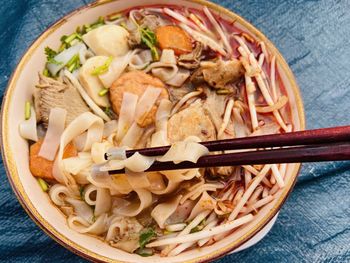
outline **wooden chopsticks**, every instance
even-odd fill
[[[223,166],[228,166],[254,164],[296,163],[301,162],[310,162],[333,161],[350,160],[350,126],[337,127],[304,131],[270,135],[258,136],[234,139],[204,142],[200,144],[205,146],[212,152],[235,150],[243,150],[252,149],[247,151],[241,152],[208,155],[202,157],[195,163],[186,161],[178,164],[171,162],[156,162],[146,171],[154,171],[184,169]],[[132,150],[126,151],[126,156],[129,157],[136,152],[146,156],[158,156],[163,155],[169,150],[170,146],[158,147]],[[124,173],[124,170],[113,170],[110,174]],[[287,147],[289,148],[267,149],[273,147]]]

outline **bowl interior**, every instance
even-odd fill
[[[243,227],[230,236],[204,249],[198,249],[186,252],[173,258],[163,258],[156,256],[142,258],[137,255],[132,255],[116,249],[93,237],[80,234],[68,228],[65,218],[61,212],[52,204],[47,195],[42,192],[36,181],[30,173],[28,165],[28,143],[22,139],[17,131],[19,122],[23,120],[24,105],[26,100],[30,100],[34,90],[34,86],[38,79],[38,72],[42,70],[46,59],[43,51],[46,46],[58,47],[60,36],[73,32],[78,25],[93,22],[97,17],[135,6],[135,1],[120,0],[118,1],[106,1],[102,4],[94,4],[75,12],[48,29],[32,46],[23,58],[14,74],[5,97],[2,110],[2,132],[3,154],[10,181],[19,199],[33,219],[48,233],[58,241],[71,249],[75,252],[95,260],[103,261],[150,262],[176,262],[191,261],[196,262],[211,259],[237,247],[246,241],[265,225],[278,211],[281,205],[294,184],[299,168],[298,164],[288,165],[286,177],[286,187],[278,193],[277,198],[260,212],[251,223]],[[199,0],[177,0],[177,5],[199,8],[205,3],[215,11],[220,12],[224,18],[237,22],[245,30],[266,42],[269,50],[277,55],[277,65],[289,99],[294,130],[304,129],[304,119],[302,103],[297,86],[288,66],[278,52],[266,38],[249,24],[237,16],[215,5]],[[172,4],[173,1],[165,0],[142,0],[137,2],[137,6],[156,4]]]

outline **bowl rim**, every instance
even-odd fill
[[[13,91],[24,66],[37,48],[46,38],[70,18],[82,11],[112,2],[123,1],[125,0],[98,0],[82,6],[72,11],[48,26],[46,30],[33,41],[24,53],[13,72],[4,93],[1,110],[0,136],[1,146],[1,153],[7,177],[14,192],[21,205],[30,217],[44,232],[58,243],[72,252],[86,259],[98,262],[122,262],[95,253],[70,240],[55,229],[40,215],[24,190],[24,188],[19,178],[14,156],[10,150],[8,122],[8,113]],[[300,90],[293,73],[282,55],[270,40],[252,24],[234,12],[224,7],[206,0],[184,0],[186,1],[205,6],[216,12],[227,16],[243,25],[250,32],[264,42],[268,49],[272,51],[279,63],[279,64],[290,83],[294,95],[300,123],[300,130],[305,130],[305,113]],[[285,188],[273,208],[249,231],[238,239],[212,253],[185,262],[206,262],[214,260],[224,256],[233,250],[237,248],[255,236],[278,212],[292,191],[301,168],[301,164],[296,164],[293,171],[290,182]]]

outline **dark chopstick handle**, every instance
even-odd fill
[[[250,149],[276,147],[291,146],[316,144],[331,143],[350,141],[350,126],[339,126],[341,127],[326,128],[279,134],[266,135],[233,139],[213,141],[203,142],[201,144],[207,147],[211,151],[235,150],[240,149]],[[126,152],[127,157],[129,157],[136,152],[146,156],[155,156],[164,155],[169,150],[169,146],[165,146],[163,147],[157,147],[151,148],[130,150]]]
[[[317,145],[298,147],[285,148],[270,150],[253,151],[245,152],[211,155],[204,156],[199,159],[197,163],[193,163],[186,161],[175,165],[173,162],[155,162],[147,171],[156,171],[181,169],[202,168],[211,167],[256,164],[267,164],[288,163],[311,162],[336,161],[350,160],[350,143],[342,144]],[[110,174],[116,174],[125,173],[124,169],[120,170],[109,171]]]

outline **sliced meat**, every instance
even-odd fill
[[[119,115],[123,97],[124,92],[132,93],[139,96],[139,99],[145,91],[149,86],[157,88],[161,88],[162,90],[155,104],[152,108],[148,114],[146,118],[143,119],[142,123],[138,123],[141,127],[145,127],[155,122],[155,118],[156,112],[160,102],[163,99],[169,99],[168,91],[162,81],[158,79],[141,71],[132,71],[123,74],[122,76],[113,83],[110,89],[110,98],[112,106],[114,111]]]
[[[195,103],[195,104],[175,114],[169,119],[168,124],[168,137],[171,142],[182,141],[190,136],[196,136],[203,141],[208,141],[216,139],[216,133],[214,125],[206,112],[200,103]]]
[[[178,64],[183,67],[189,69],[194,69],[199,67],[200,63],[200,58],[202,53],[203,47],[203,46],[201,43],[197,42],[195,47],[191,53],[185,54],[180,55],[178,60]]]
[[[220,59],[216,61],[205,61],[201,62],[201,67],[204,79],[208,84],[214,88],[218,89],[223,88],[229,83],[236,82],[242,77],[244,73],[244,69],[242,64],[238,59],[233,59],[228,61],[224,61]]]
[[[81,114],[90,110],[89,108],[81,97],[78,91],[71,84],[67,84],[57,80],[43,76],[42,74],[39,74],[39,83],[36,87],[34,97],[37,119],[38,122],[42,121],[45,127],[47,127],[49,118],[50,110],[53,108],[57,107],[68,110],[67,111],[66,126],[77,117]]]

